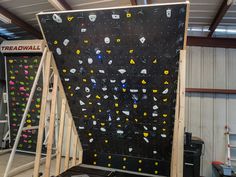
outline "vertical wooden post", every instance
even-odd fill
[[[73,146],[73,153],[72,166],[75,166],[76,164],[77,156],[77,152],[78,138],[76,135],[74,128],[73,131],[73,135],[74,139]]]
[[[51,110],[50,117],[49,133],[47,147],[47,157],[45,167],[45,173],[44,177],[50,177],[51,158],[52,154],[52,149],[54,133],[55,115],[57,100],[58,81],[59,80],[58,75],[54,73],[53,87],[52,96]]]
[[[66,106],[66,99],[63,98],[62,101],[61,112],[60,119],[60,123],[59,134],[57,147],[56,160],[56,169],[55,173],[57,177],[60,173],[61,163],[61,156],[62,152],[61,154],[63,143],[62,145],[63,140],[64,128],[65,112]]]
[[[51,63],[52,53],[48,51],[47,53],[45,65],[45,76],[44,80],[45,80],[42,93],[41,107],[39,124],[38,135],[36,151],[35,164],[34,168],[34,172],[33,176],[36,177],[40,176],[39,175],[39,171],[41,155],[43,141],[44,127],[45,121],[46,105],[48,92],[49,86],[50,68]]]
[[[73,120],[71,116],[68,121],[67,131],[66,140],[66,148],[65,157],[64,170],[67,170],[69,166],[70,151],[71,145],[71,135],[72,129],[71,131],[72,127],[72,122]]]

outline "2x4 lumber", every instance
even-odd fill
[[[236,90],[230,89],[219,89],[203,88],[186,88],[186,90],[184,91],[191,93],[206,93],[221,94],[236,94]]]
[[[71,118],[67,118],[69,119],[68,122],[67,130],[66,139],[66,149],[65,156],[64,171],[66,171],[68,169],[69,165],[70,153],[71,143],[71,139],[72,125],[73,119]]]
[[[23,20],[21,19],[17,16],[6,9],[2,6],[0,4],[0,10],[1,14],[2,14],[8,18],[12,20],[10,21],[17,26],[19,26],[20,27],[34,36],[39,39],[43,38],[42,37],[41,33],[35,28]]]
[[[230,7],[233,3],[233,0],[222,0],[222,3],[212,23],[209,28],[209,32],[210,31],[208,35],[208,37],[212,37],[212,36],[214,33],[216,29],[220,23]]]
[[[189,46],[193,46],[210,47],[227,48],[236,48],[236,42],[235,38],[215,38],[201,37],[197,37],[189,36],[187,39],[187,45]]]
[[[57,147],[57,151],[56,155],[57,153],[56,162],[56,169],[55,173],[57,177],[60,174],[61,162],[62,149],[63,143],[62,145],[63,140],[64,128],[65,112],[66,110],[66,99],[62,99],[61,113],[60,118],[60,122],[59,135]]]
[[[45,167],[45,173],[44,177],[50,177],[51,160],[52,150],[53,150],[52,145],[53,147],[54,133],[55,117],[56,111],[57,97],[58,83],[59,77],[58,75],[54,73],[53,85],[52,96],[51,108],[50,117],[49,131],[47,147],[47,155]]]
[[[45,67],[44,81],[44,85],[42,93],[41,109],[40,114],[39,126],[38,133],[37,143],[35,160],[35,164],[33,177],[38,177],[39,173],[40,164],[41,154],[43,142],[44,129],[45,121],[47,97],[48,96],[49,86],[50,68],[52,56],[52,53],[48,51],[47,53],[46,60],[44,69]]]
[[[67,0],[57,0],[65,9],[66,10],[72,10],[72,7],[65,1]]]

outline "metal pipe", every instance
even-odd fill
[[[144,5],[147,5],[147,3],[148,5],[147,0],[144,0]]]
[[[44,63],[45,57],[46,59],[47,48],[45,48],[43,52],[43,53],[38,69],[33,85],[30,94],[29,99],[28,99],[26,107],[24,113],[22,117],[21,123],[19,127],[17,135],[15,140],[14,145],[12,149],[11,154],[9,158],[9,159],[4,175],[4,177],[8,177],[8,174],[11,168],[14,156],[19,142],[23,127],[24,127],[25,122],[31,103],[32,99],[34,95],[34,93],[36,89],[37,84],[41,73],[42,67]]]

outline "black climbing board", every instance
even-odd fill
[[[35,78],[36,74],[41,58],[41,54],[17,54],[9,55],[6,56],[7,76],[8,90],[9,110],[11,145],[13,146],[22,118],[33,83]],[[28,113],[24,127],[38,126],[39,122],[40,111],[42,92],[42,79],[40,78]],[[22,151],[35,152],[36,150],[37,139],[37,135],[38,129],[34,129],[32,130],[23,130],[17,149]]]
[[[54,56],[73,116],[82,144],[84,151],[83,163],[106,167],[151,174],[169,175],[170,169],[176,94],[178,70],[179,54],[184,44],[185,21],[186,15],[186,3],[169,5],[133,7],[127,7],[115,9],[108,9],[44,13],[37,15],[48,45]]]

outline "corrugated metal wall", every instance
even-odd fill
[[[215,160],[225,161],[226,155],[226,150],[225,146],[226,140],[224,133],[225,131],[224,127],[228,118],[231,129],[236,133],[236,95],[195,93],[186,93],[186,114],[185,123],[187,131],[192,132],[194,136],[197,136],[203,139],[205,143],[205,149],[204,154],[202,157],[201,174],[206,177],[210,177],[214,176],[212,172],[211,162]],[[189,47],[187,53],[187,68],[186,87],[191,88],[206,88],[229,89],[236,89],[236,49],[211,48],[199,47]]]

